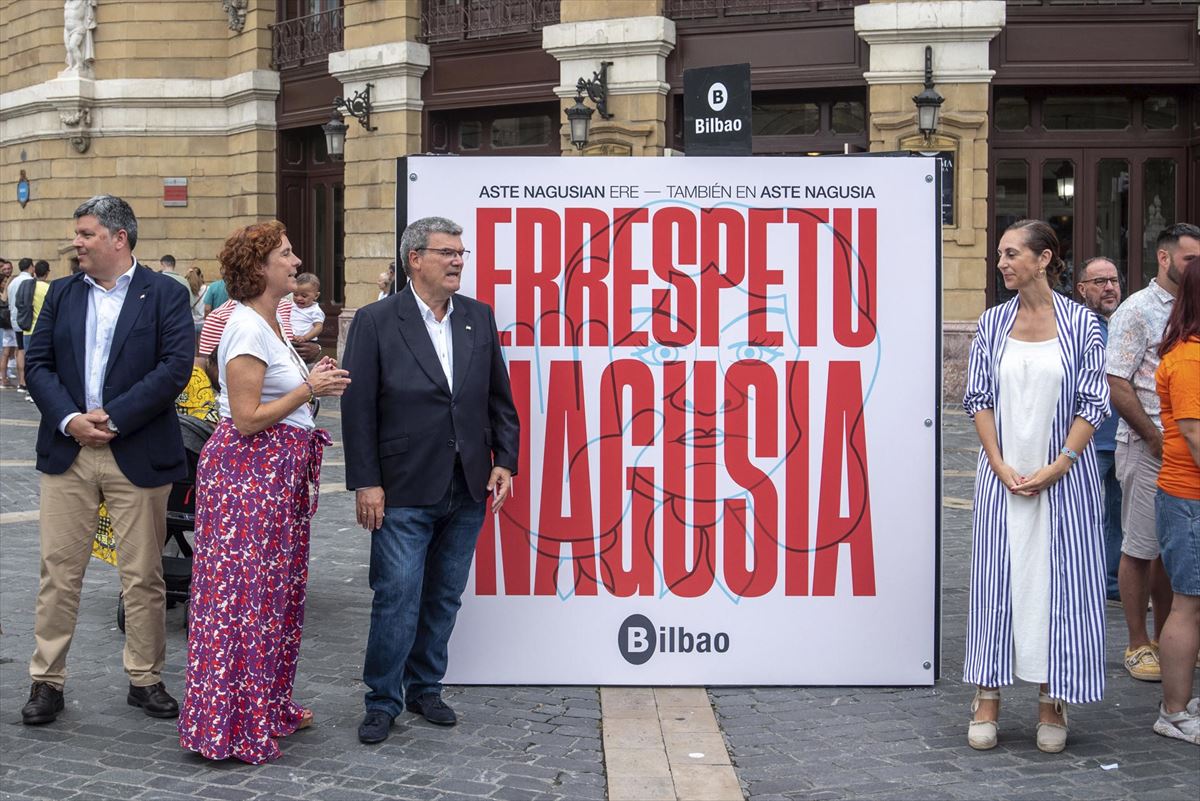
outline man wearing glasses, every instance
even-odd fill
[[[370,583],[374,594],[364,670],[366,713],[357,733],[361,742],[371,744],[387,739],[393,719],[405,708],[438,725],[455,725],[455,712],[443,702],[441,681],[447,668],[447,648],[485,514],[498,512],[510,493],[518,455],[519,426],[492,308],[458,293],[468,252],[462,248],[462,227],[445,218],[429,217],[410,223],[403,233],[400,250],[409,282],[402,291],[359,309],[348,334],[342,365],[356,377],[341,403],[348,489],[355,490],[357,522],[371,532]]]
[[[1156,639],[1170,610],[1173,594],[1161,560],[1156,531],[1155,498],[1162,455],[1161,401],[1156,390],[1155,373],[1160,361],[1157,350],[1185,268],[1200,258],[1200,227],[1187,223],[1177,223],[1161,230],[1156,240],[1157,274],[1145,288],[1132,294],[1112,316],[1106,350],[1106,367],[1114,408],[1122,417],[1117,430],[1116,470],[1122,489],[1122,557],[1119,569],[1120,592],[1130,638],[1124,661],[1130,676],[1141,681],[1161,681],[1161,672]],[[1153,605],[1155,636],[1151,636],[1146,625],[1147,598]]]
[[[1122,538],[1121,519],[1121,487],[1116,477],[1115,464],[1116,434],[1119,418],[1115,411],[1096,430],[1093,439],[1104,498],[1104,520],[1106,571],[1106,593],[1108,600],[1119,603],[1118,570],[1120,562]],[[1080,270],[1077,289],[1085,305],[1095,313],[1103,339],[1107,343],[1109,319],[1120,303],[1122,293],[1118,271],[1114,263],[1105,257],[1099,256],[1085,261]]]

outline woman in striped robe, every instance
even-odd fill
[[[1006,285],[1017,297],[982,314],[972,346],[964,408],[972,418],[981,442],[974,497],[972,567],[964,681],[977,684],[968,744],[982,751],[997,743],[1000,686],[1014,683],[1014,677],[1040,684],[1037,746],[1051,753],[1065,748],[1067,729],[1066,704],[1098,701],[1104,691],[1105,577],[1101,493],[1091,434],[1109,413],[1109,391],[1104,368],[1104,348],[1094,313],[1053,291],[1064,268],[1055,232],[1044,222],[1024,220],[1011,225],[1000,241],[998,266]]]

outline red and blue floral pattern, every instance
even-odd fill
[[[311,517],[316,511],[322,450],[331,443],[328,432],[277,424],[258,434],[243,437],[228,418],[221,422],[201,453],[197,474],[196,532],[189,615],[188,657],[184,701],[178,721],[181,746],[215,761],[231,757],[257,765],[281,756],[276,738],[294,733],[305,711],[291,700],[304,618]]]

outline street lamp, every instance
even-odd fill
[[[593,73],[593,78],[589,80],[579,77],[576,86],[576,94],[573,105],[565,111],[570,126],[570,140],[577,149],[582,149],[588,143],[590,123],[594,110],[583,103],[584,93],[596,106],[595,111],[599,111],[601,119],[610,119],[615,116],[607,111],[607,69],[614,62],[602,61],[600,70]]]
[[[326,149],[328,156],[331,160],[339,161],[343,159],[348,126],[343,122],[341,114],[335,109],[329,122],[322,126],[326,142]]]
[[[378,129],[370,125],[372,83],[367,83],[364,89],[357,92],[350,98],[336,97],[333,101],[332,119],[322,127],[326,141],[327,154],[331,160],[342,160],[344,156],[345,143],[348,127],[343,121],[342,111],[358,120],[366,131],[374,131]]]
[[[1070,161],[1064,161],[1054,173],[1056,181],[1056,189],[1058,197],[1065,203],[1072,202],[1074,195],[1074,179],[1073,168]]]
[[[350,98],[336,97],[333,102],[335,110],[342,110],[359,121],[363,128],[368,131],[374,131],[378,128],[370,126],[370,115],[372,110],[371,99],[371,91],[373,84],[366,83],[364,89],[357,92]]]
[[[924,90],[912,99],[917,108],[918,124],[918,129],[928,143],[937,129],[938,116],[940,107],[945,100],[934,88],[932,70],[932,46],[925,46]]]
[[[577,94],[573,106],[567,109],[565,113],[569,122],[571,143],[579,150],[588,143],[590,122],[595,110],[583,104],[582,94]]]

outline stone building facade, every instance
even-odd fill
[[[1004,224],[1022,215],[1041,216],[1057,226],[1074,262],[1100,253],[1116,257],[1130,291],[1141,286],[1152,268],[1145,244],[1163,221],[1200,218],[1200,2],[1196,0],[1008,0],[331,0],[0,0],[0,185],[0,254],[49,258],[63,274],[70,261],[70,213],[80,200],[102,190],[126,196],[140,215],[143,260],[168,252],[216,277],[215,253],[231,228],[259,218],[282,218],[307,266],[324,278],[326,311],[348,322],[355,309],[375,298],[377,276],[395,256],[395,158],[412,153],[662,156],[682,152],[682,74],[689,67],[751,63],[756,155],[935,150],[953,159],[952,219],[943,227],[942,283],[949,385],[978,313],[1003,297],[988,257]],[[586,147],[573,147],[563,112],[573,103],[576,79],[590,75],[607,62],[610,120],[594,120]],[[350,118],[343,162],[327,157],[322,132],[336,97],[351,98],[371,85],[371,129]],[[925,47],[931,47],[935,88],[944,98],[937,133],[928,140],[918,133],[913,97],[923,89]],[[81,4],[94,7],[91,61],[69,69],[70,22]],[[21,206],[13,189],[23,174],[31,197]]]

